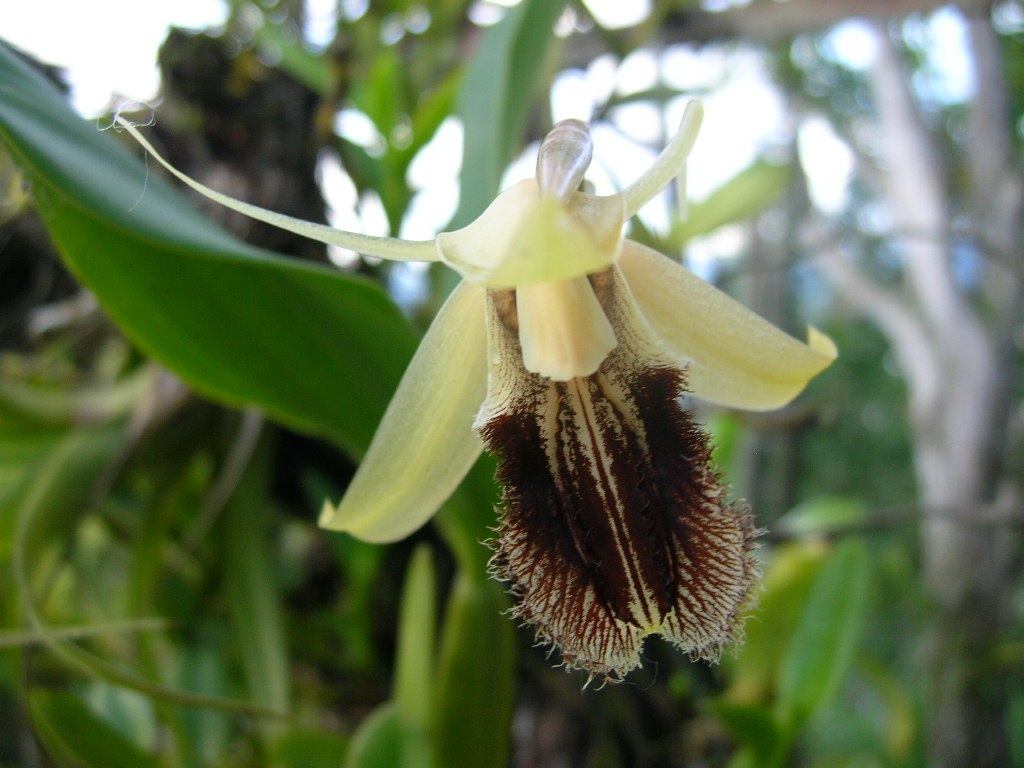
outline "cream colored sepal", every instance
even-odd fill
[[[492,288],[511,288],[573,278],[600,271],[614,262],[620,246],[624,221],[624,205],[620,196],[600,197],[575,192],[566,203],[551,194],[540,194],[536,180],[529,178],[503,191],[478,219],[463,229],[438,235],[436,241],[441,260],[472,282],[482,283]]]
[[[687,389],[700,399],[746,410],[770,410],[784,406],[799,394],[813,377],[829,365],[837,356],[836,346],[827,336],[811,328],[808,344],[801,343],[680,265],[655,251],[632,241],[626,241],[618,263],[644,316],[681,367],[686,366]]]
[[[337,507],[325,502],[318,524],[326,528],[345,531],[367,542],[383,543],[401,540],[424,524],[453,492],[482,451],[481,440],[471,428],[476,413],[486,394],[486,371],[485,288],[464,282],[458,285],[435,318],[413,358],[343,499]]]
[[[516,291],[519,334],[524,367],[529,371],[555,381],[567,381],[576,377],[584,377],[594,373],[617,343],[615,333],[587,278],[577,277],[572,279],[520,287]]]

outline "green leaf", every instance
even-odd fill
[[[414,99],[409,98],[408,68],[398,49],[385,47],[379,50],[366,77],[355,84],[349,96],[355,106],[371,120],[384,140],[382,155],[371,154],[365,149],[341,137],[340,144],[345,166],[359,189],[372,188],[379,196],[387,216],[391,233],[398,234],[412,195],[406,179],[409,166],[419,151],[430,141],[445,118],[450,115],[457,91],[462,79],[462,69],[455,69],[430,90]]]
[[[361,723],[350,743],[343,768],[435,768],[438,764],[433,758],[427,732],[420,724],[412,723],[401,716],[395,705],[389,702],[380,706]]]
[[[312,53],[304,44],[301,37],[290,28],[265,19],[264,22],[253,30],[254,36],[260,48],[274,58],[280,59],[277,67],[314,92],[320,94],[326,93],[330,86],[330,65],[326,56]]]
[[[385,549],[380,546],[366,543],[347,535],[329,535],[327,539],[334,552],[341,574],[340,578],[349,586],[339,597],[339,602],[331,617],[331,629],[339,635],[339,652],[342,664],[364,669],[377,669],[378,650],[375,644],[374,623],[374,588],[378,581]],[[333,487],[324,483],[325,491],[310,494],[309,498],[323,499],[334,495],[334,490],[325,490]]]
[[[442,646],[433,698],[431,735],[439,763],[446,768],[502,768],[508,764],[515,688],[515,632],[513,623],[502,613],[507,601],[498,583],[460,572],[456,577],[449,599],[443,627]]]
[[[480,543],[492,537],[496,520],[495,503],[500,494],[495,482],[496,460],[484,452],[478,459],[460,485],[441,509],[435,520],[462,573],[476,576],[483,582],[487,581],[486,573],[491,551]]]
[[[272,521],[274,511],[268,506],[270,494],[267,483],[271,473],[269,456],[265,450],[258,449],[253,461],[247,467],[226,506],[223,517],[224,543],[222,548],[224,572],[234,631],[249,689],[248,699],[268,709],[283,712],[291,711],[290,683],[291,677],[285,637],[285,623],[278,569],[274,565],[274,547]],[[264,721],[260,724],[273,731],[280,724]]]
[[[469,64],[466,79],[460,93],[458,110],[464,125],[464,153],[460,182],[460,204],[452,223],[452,227],[462,227],[477,217],[496,195],[502,175],[518,144],[545,65],[554,25],[564,6],[564,0],[525,0],[508,11],[501,21],[485,31]]]
[[[742,171],[713,192],[703,201],[689,205],[687,219],[674,225],[668,239],[671,250],[677,250],[693,238],[707,234],[725,225],[745,220],[761,212],[775,201],[788,186],[792,173],[791,167],[758,161]]]
[[[151,175],[109,135],[76,117],[52,85],[0,44],[0,134],[32,182],[38,208],[69,266],[141,348],[175,371],[203,394],[233,405],[258,404],[273,417],[304,432],[324,434],[358,457],[364,450],[416,344],[415,334],[379,285],[315,265],[279,258],[241,243],[205,219],[159,178]]]
[[[779,749],[782,743],[778,729],[770,711],[767,707],[758,705],[742,705],[723,702],[714,705],[713,711],[743,746],[750,751],[750,762],[755,765],[768,765]]]
[[[9,418],[56,425],[70,426],[87,419],[94,422],[105,421],[127,416],[151,387],[156,373],[153,366],[141,366],[134,373],[114,382],[85,384],[74,387],[51,383],[43,384],[16,379],[12,376],[0,377],[0,413]]]
[[[732,704],[765,704],[773,698],[776,689],[780,663],[804,611],[821,567],[828,554],[828,547],[822,541],[795,541],[781,544],[768,551],[763,588],[757,606],[745,628],[746,640],[738,649],[735,657],[723,659],[729,685],[723,697]]]
[[[111,428],[78,429],[67,434],[36,468],[31,480],[11,500],[12,509],[3,518],[14,522],[10,554],[18,601],[34,636],[62,663],[76,671],[136,690],[156,699],[238,713],[249,713],[283,719],[284,715],[253,703],[174,689],[127,671],[67,641],[67,634],[60,631],[50,632],[42,619],[30,586],[33,574],[29,566],[37,566],[44,548],[61,542],[93,491],[96,479],[114,456],[121,443],[121,430]]]
[[[382,48],[376,53],[366,77],[354,85],[350,97],[357,107],[369,117],[383,136],[389,139],[407,111],[405,102],[406,98],[405,66],[396,48]]]
[[[135,620],[100,622],[81,625],[53,627],[49,626],[41,630],[0,628],[0,650],[27,646],[52,641],[80,640],[89,638],[168,629],[171,623],[165,619],[156,617]]]
[[[778,520],[775,526],[776,531],[792,537],[815,535],[822,535],[862,525],[868,521],[868,509],[862,500],[847,496],[821,496],[809,499],[794,507]]]
[[[96,486],[97,481],[117,454],[123,439],[123,428],[119,426],[102,426],[91,428],[80,428],[63,434],[38,461],[25,467],[28,474],[22,487],[10,499],[11,507],[4,516],[5,520],[18,523],[15,531],[0,544],[0,553],[6,555],[6,545],[12,546],[11,557],[16,564],[34,564],[41,559],[43,549],[63,540],[68,531],[74,529]]]
[[[338,768],[343,762],[348,742],[343,736],[325,731],[301,730],[291,730],[281,736],[274,746],[272,752],[273,764],[290,768]]]
[[[419,98],[411,117],[411,141],[408,147],[400,151],[404,157],[404,167],[407,167],[417,152],[421,149],[433,138],[441,124],[451,113],[460,87],[463,81],[463,73],[461,69],[455,69],[431,90]]]
[[[426,727],[428,722],[435,660],[435,637],[437,621],[437,597],[436,576],[431,553],[428,545],[423,544],[415,549],[409,563],[402,594],[393,689],[393,698],[400,713],[405,719]]]
[[[94,714],[78,697],[66,692],[32,689],[29,694],[29,712],[37,735],[51,757],[60,764],[89,768],[158,768],[160,762],[152,755],[144,752],[125,738],[108,723]]]
[[[232,654],[223,652],[223,636],[227,632],[218,620],[193,623],[190,627],[191,641],[181,644],[179,653],[180,681],[181,688],[216,696],[225,696],[230,692],[231,686],[228,667],[234,662]],[[212,765],[229,747],[232,734],[233,717],[227,712],[223,711],[185,707],[176,713],[181,723],[179,742],[186,741],[188,749],[201,765]]]
[[[837,544],[821,567],[800,621],[791,639],[781,666],[778,687],[778,711],[782,722],[792,733],[833,698],[850,667],[856,647],[864,631],[868,603],[869,565],[867,550],[863,541],[853,539]]]
[[[912,763],[914,750],[919,746],[921,733],[920,712],[912,691],[905,681],[890,668],[876,659],[864,664],[865,678],[872,683],[884,705],[884,716],[881,720],[881,735],[884,739],[886,755],[890,765],[907,765]],[[1021,718],[1011,717],[1010,722],[1024,722]],[[1015,765],[1024,763],[1010,763]]]

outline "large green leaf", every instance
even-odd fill
[[[241,243],[209,222],[113,139],[71,112],[56,88],[0,44],[0,135],[31,181],[40,212],[70,268],[96,294],[107,311],[145,351],[174,370],[198,390],[227,404],[257,404],[276,418],[299,429],[328,436],[356,456],[363,452],[415,345],[415,334],[380,287],[368,281],[315,265],[279,258]]]

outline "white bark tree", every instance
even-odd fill
[[[970,105],[970,140],[960,161],[971,179],[967,194],[956,195],[944,171],[935,136],[927,128],[915,103],[901,49],[884,25],[874,25],[877,54],[871,76],[882,155],[879,192],[892,217],[891,237],[902,257],[902,285],[884,287],[836,251],[822,259],[842,298],[874,320],[888,339],[908,386],[910,423],[921,506],[922,578],[935,612],[929,639],[928,763],[936,768],[995,767],[1007,764],[1008,728],[1004,683],[991,673],[991,652],[1009,618],[1010,599],[1017,577],[1014,517],[1019,524],[1020,495],[1003,462],[1013,416],[1013,390],[1019,354],[1011,341],[1022,316],[1021,216],[1024,212],[1020,163],[1013,153],[998,40],[985,14],[967,17],[977,88]],[[964,236],[983,254],[981,286],[973,296],[956,276],[953,239]]]

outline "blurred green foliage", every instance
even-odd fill
[[[739,475],[751,436],[782,433],[797,446],[784,468],[794,504],[757,510],[773,529],[762,550],[766,581],[744,645],[715,668],[691,663],[654,639],[636,683],[585,692],[503,615],[508,599],[486,573],[487,539],[497,493],[484,458],[430,529],[386,550],[317,530],[313,522],[322,497],[340,495],[415,347],[417,331],[388,296],[383,269],[348,272],[270,254],[225,233],[106,133],[74,115],[57,89],[6,47],[0,46],[0,143],[6,177],[22,179],[67,268],[100,299],[105,315],[90,308],[33,341],[0,352],[0,766],[234,766],[458,768],[522,765],[922,766],[925,706],[916,641],[927,610],[917,586],[914,535],[905,512],[915,500],[901,381],[887,369],[885,339],[813,294],[818,322],[836,339],[843,355],[799,403],[811,416],[792,425],[760,424],[730,413],[709,414],[723,473]],[[411,203],[408,168],[448,116],[460,116],[466,138],[457,223],[466,223],[491,199],[509,162],[534,130],[558,65],[553,28],[566,4],[525,0],[488,29],[466,21],[467,3],[437,3],[426,31],[389,40],[381,31],[417,9],[399,1],[340,22],[336,51],[304,47],[294,19],[267,16],[239,36],[247,50],[276,52],[276,66],[334,110],[342,103],[368,116],[383,142],[371,150],[320,126],[360,192],[376,192],[394,233]],[[653,239],[673,252],[700,235],[755,219],[792,193],[796,167],[757,160]],[[803,57],[777,56],[777,77],[810,99],[826,99],[817,79],[850,76],[803,39]],[[1020,679],[1024,653],[1020,641],[1003,647],[1002,669]],[[599,30],[622,54],[646,42]],[[8,193],[23,217],[33,215],[13,182]],[[850,98],[826,107],[852,120]],[[1016,765],[1024,765],[1024,736],[1018,736]],[[852,92],[833,81],[828,99]],[[786,300],[803,297],[794,276]]]

